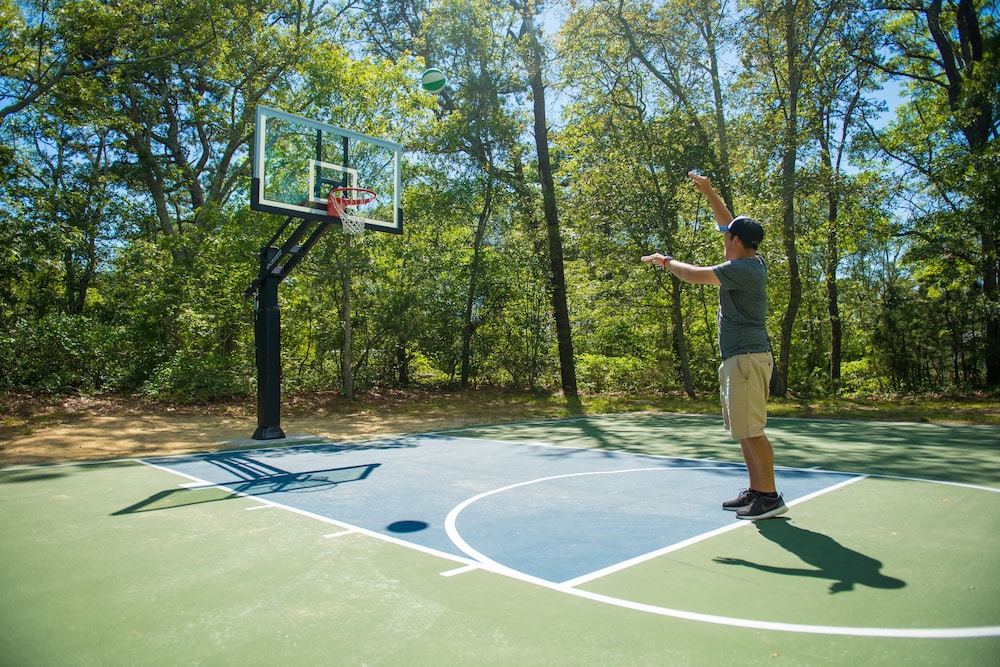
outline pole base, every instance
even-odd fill
[[[286,437],[280,426],[259,426],[253,434],[252,439],[257,440],[262,440],[281,439]]]

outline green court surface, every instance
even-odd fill
[[[849,482],[792,506],[786,519],[744,523],[573,585],[546,585],[475,567],[272,503],[211,487],[134,460],[0,470],[0,666],[78,665],[1000,665],[1000,428],[774,419],[768,430],[781,466],[858,473]],[[728,441],[716,418],[643,413],[464,429],[448,435],[723,462],[739,462],[738,446]],[[720,502],[738,489],[724,488]],[[249,440],[229,445],[260,447]]]

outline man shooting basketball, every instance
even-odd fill
[[[643,257],[642,260],[665,268],[684,282],[719,286],[718,334],[722,363],[719,368],[720,392],[724,422],[732,437],[740,442],[749,477],[749,486],[734,499],[723,503],[723,509],[735,511],[737,518],[751,520],[771,518],[787,512],[787,508],[775,487],[773,449],[764,431],[767,419],[766,404],[774,361],[766,328],[766,290],[767,268],[757,249],[764,236],[761,224],[745,216],[734,217],[707,178],[690,172],[689,176],[697,189],[708,198],[720,232],[724,233],[725,262],[709,267],[690,265],[659,253]]]

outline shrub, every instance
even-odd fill
[[[576,362],[577,377],[579,389],[587,393],[626,392],[639,392],[655,390],[659,384],[656,374],[650,372],[649,365],[636,357],[626,356],[615,357],[591,354],[578,355]]]
[[[205,355],[192,351],[182,351],[158,366],[143,387],[143,393],[153,398],[180,403],[202,403],[251,393],[253,389],[252,374],[251,370],[237,363],[234,356]]]
[[[14,322],[11,328],[0,340],[0,353],[6,361],[1,375],[4,385],[30,387],[58,393],[69,390],[100,390],[115,382],[121,371],[117,363],[118,357],[110,346],[115,337],[111,328],[83,315],[70,315],[62,313],[51,313],[34,322],[22,319]]]

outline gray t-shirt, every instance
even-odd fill
[[[766,329],[767,299],[766,289],[767,269],[762,258],[752,257],[727,261],[712,268],[721,282],[719,300],[718,323],[720,351],[723,359],[741,354],[772,351]]]

